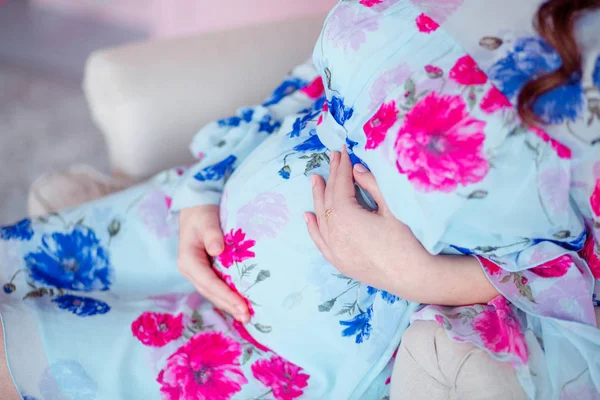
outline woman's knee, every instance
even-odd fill
[[[456,398],[481,399],[523,399],[525,396],[516,376],[514,369],[509,365],[495,360],[486,352],[468,343],[459,343],[450,339],[444,329],[435,322],[429,321],[418,321],[409,327],[403,336],[394,369],[392,380],[392,400],[409,398],[418,399],[452,399]]]
[[[438,324],[425,321],[418,321],[413,324],[404,332],[400,346],[397,353],[391,381],[391,400],[419,399],[444,400],[448,399],[450,389],[438,366],[436,343],[436,331],[440,328]]]

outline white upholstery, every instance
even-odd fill
[[[92,53],[87,63],[83,85],[93,118],[105,136],[111,162],[114,171],[136,179],[144,178],[163,169],[191,161],[187,146],[192,136],[207,122],[231,114],[240,106],[260,103],[291,68],[309,58],[326,15],[321,14],[288,21],[272,23],[237,30],[206,34],[200,36],[162,41],[151,41]]]

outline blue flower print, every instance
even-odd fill
[[[597,296],[598,295],[594,294],[592,295],[592,299],[594,306],[595,307],[600,307],[600,301]]]
[[[353,166],[357,164],[362,164],[366,167],[365,163],[355,154],[353,149],[357,144],[358,146],[358,142],[353,141],[348,138],[346,138],[346,143],[350,160]]]
[[[286,165],[278,171],[279,176],[284,179],[287,180],[289,180],[290,179],[291,169],[290,167]]]
[[[475,252],[467,248],[462,247],[454,245],[450,245],[450,247],[454,249],[463,255],[468,255],[470,256],[475,255]]]
[[[263,118],[259,123],[259,132],[265,132],[269,134],[271,134],[281,127],[281,122],[276,120],[273,120],[272,116],[267,114]]]
[[[78,224],[70,233],[54,233],[50,235],[44,235],[38,251],[29,253],[25,257],[25,263],[29,271],[30,279],[61,289],[74,290],[88,292],[95,290],[108,290],[111,284],[112,270],[110,266],[108,251],[102,246],[94,231]]]
[[[329,111],[335,120],[340,126],[344,126],[347,121],[351,118],[354,112],[353,108],[345,106],[343,99],[335,96],[333,96],[331,101],[329,101]]]
[[[584,91],[580,79],[573,78],[569,84],[562,86],[540,96],[533,106],[534,113],[544,121],[551,124],[563,123],[567,119],[572,121],[576,120],[581,113],[583,108],[584,96]]]
[[[301,117],[297,118],[293,125],[293,130],[288,134],[291,138],[295,137],[299,137],[310,121],[315,119],[319,115],[321,111],[314,111],[309,109],[302,112],[306,113]]]
[[[3,290],[5,294],[10,294],[16,291],[16,286],[11,282],[10,282],[3,285]]]
[[[380,290],[370,286],[367,287],[367,292],[369,295],[373,295],[379,293],[382,299],[389,304],[393,304],[400,300],[400,298],[386,291]]]
[[[295,92],[303,87],[307,85],[307,82],[297,77],[289,77],[281,83],[279,87],[277,87],[271,96],[263,105],[265,107],[277,104],[284,98],[289,95]]]
[[[222,127],[238,127],[242,122],[250,122],[252,119],[255,110],[249,109],[242,109],[240,115],[241,116],[234,116],[227,118],[222,119],[217,121],[217,124]]]
[[[24,219],[14,224],[4,227],[0,227],[0,240],[16,240],[29,241],[33,237],[34,233],[32,229],[31,219]]]
[[[66,310],[78,316],[82,317],[106,314],[110,309],[109,305],[101,301],[92,298],[69,295],[63,295],[52,300],[52,302],[56,303],[60,309]]]
[[[314,103],[313,104],[313,110],[321,112],[323,108],[323,107],[327,100],[326,96],[321,96],[320,98],[316,99]]]
[[[311,132],[311,136],[306,140],[302,143],[294,147],[295,151],[303,152],[310,151],[322,151],[326,149],[326,148],[320,140],[317,134],[316,135],[316,130],[312,129]]]
[[[358,344],[362,343],[370,338],[372,328],[371,324],[371,320],[373,312],[373,307],[371,306],[365,311],[363,311],[351,320],[347,321],[340,321],[340,325],[348,327],[342,331],[342,336],[346,337],[355,336],[355,342]]]
[[[63,399],[94,400],[97,398],[98,384],[90,377],[82,366],[78,362],[70,360],[61,360],[56,362],[46,369],[40,378],[39,387],[40,393],[44,399]]]
[[[581,250],[584,246],[587,238],[587,233],[584,229],[576,238],[569,240],[568,239],[562,240],[555,239],[539,238],[531,239],[531,245],[536,245],[545,242],[549,242],[556,245],[564,248],[568,250],[577,252]]]
[[[592,77],[593,77],[593,82],[595,86],[599,89],[600,89],[600,55],[596,61],[595,66]]]
[[[201,182],[208,181],[217,181],[229,175],[233,172],[234,167],[233,166],[237,159],[235,156],[231,155],[219,163],[210,166],[205,168],[194,176],[195,179]]]
[[[35,397],[31,396],[24,395],[26,396],[23,396],[23,400],[39,400]]]
[[[558,69],[562,64],[560,57],[551,46],[537,36],[518,39],[513,50],[504,58],[496,62],[488,71],[488,75],[508,98],[514,98],[526,83],[535,78]],[[574,120],[580,115],[583,105],[583,89],[581,84],[580,77],[574,77],[568,84],[553,90],[540,97],[533,106],[534,112],[544,121],[550,123],[560,123],[566,119]]]

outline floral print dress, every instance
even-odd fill
[[[600,330],[596,329],[597,281],[600,276],[600,47],[595,34],[600,28],[600,13],[589,13],[578,22],[578,37],[584,52],[584,72],[565,85],[542,96],[533,107],[544,124],[529,128],[521,123],[514,108],[515,97],[526,82],[561,65],[560,57],[534,33],[530,22],[539,0],[349,0],[340,2],[328,16],[311,61],[296,68],[263,104],[243,109],[200,130],[190,148],[199,161],[191,167],[165,171],[142,185],[59,214],[23,221],[0,229],[0,307],[11,374],[24,399],[218,399],[386,399],[394,354],[411,320],[435,320],[443,326],[452,339],[474,343],[501,361],[511,363],[530,399],[597,399],[600,386]],[[301,213],[312,210],[310,174],[327,175],[330,152],[348,146],[353,163],[362,163],[373,172],[390,207],[431,253],[460,254],[477,257],[488,277],[502,295],[488,304],[456,308],[418,305],[341,275],[325,261],[307,234]],[[201,204],[219,204],[227,249],[214,260],[214,269],[230,287],[247,300],[253,319],[244,326],[212,307],[177,271],[177,210]],[[364,208],[376,208],[371,196],[357,188],[357,196]]]

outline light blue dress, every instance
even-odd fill
[[[185,399],[384,399],[388,394],[393,356],[411,319],[432,319],[443,325],[452,338],[482,347],[499,360],[513,364],[527,395],[533,399],[597,399],[600,386],[600,335],[594,314],[596,278],[600,278],[597,235],[600,228],[600,110],[600,47],[585,48],[585,74],[540,98],[534,109],[547,126],[525,129],[512,106],[519,90],[529,80],[560,65],[560,57],[524,23],[513,26],[492,11],[505,3],[488,0],[486,11],[474,0],[353,0],[340,2],[328,17],[311,61],[296,68],[262,105],[240,109],[234,116],[212,123],[200,131],[190,146],[198,164],[163,172],[142,185],[62,213],[20,223],[0,229],[0,305],[9,365],[16,384],[24,399]],[[326,262],[308,236],[302,213],[314,210],[309,175],[327,175],[330,151],[349,148],[353,163],[361,162],[372,170],[394,215],[408,225],[429,252],[476,256],[502,295],[488,304],[456,308],[417,305],[342,275]],[[203,204],[219,204],[227,248],[214,262],[214,268],[227,284],[247,299],[253,318],[245,327],[214,308],[177,272],[177,210]],[[358,191],[359,200],[367,208],[377,207],[367,193]],[[539,1],[519,0],[531,17]],[[599,14],[594,14],[580,25],[598,27]]]

